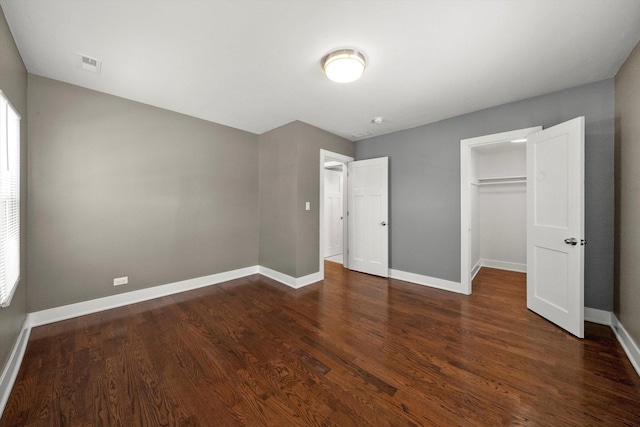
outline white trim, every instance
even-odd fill
[[[588,307],[584,307],[584,320],[589,322],[608,326],[612,326],[612,312],[607,311]]]
[[[315,281],[324,280],[324,178],[325,162],[330,161],[336,161],[343,164],[343,218],[346,218],[343,222],[343,265],[348,269],[348,258],[347,254],[348,248],[348,224],[346,212],[347,210],[347,183],[348,179],[346,169],[347,163],[354,161],[354,158],[322,149],[320,149],[319,176],[319,262],[319,267],[318,277]],[[290,276],[286,277],[290,279],[300,280],[304,278],[295,279]],[[303,286],[314,282],[309,282],[299,286]],[[287,284],[289,283],[281,282]]]
[[[296,279],[291,276],[285,274],[268,268],[267,267],[259,266],[259,274],[270,278],[288,286],[295,288],[295,283]]]
[[[296,278],[296,284],[295,289],[299,288],[324,280],[324,279],[320,274],[320,272],[316,272],[299,278]]]
[[[640,349],[638,345],[628,333],[616,316],[612,313],[612,328],[617,338],[630,361],[639,376],[640,376]]]
[[[19,119],[21,120],[22,117],[21,116],[17,109],[16,109],[8,98],[8,97],[1,89],[0,91],[0,97],[4,99],[6,102],[13,110]]]
[[[295,289],[299,289],[300,288],[323,280],[323,277],[320,272],[313,273],[309,275],[298,278],[293,277],[277,271],[267,268],[268,267],[259,266],[259,274],[263,275]]]
[[[208,286],[258,273],[258,265],[244,268],[186,280],[105,297],[81,302],[30,313],[30,326],[34,327],[101,311],[124,306],[186,291]]]
[[[395,279],[413,283],[434,288],[459,293],[464,293],[460,283],[437,278],[417,274],[393,269],[389,269],[389,277]]]
[[[472,282],[480,270],[482,266],[482,260],[479,260],[472,269],[471,272],[471,277],[470,279]]]
[[[18,374],[26,349],[31,329],[30,324],[30,317],[27,313],[22,329],[14,346],[11,354],[0,377],[0,417],[1,417],[9,398],[12,389]]]
[[[471,229],[471,213],[470,192],[471,178],[470,174],[471,160],[471,148],[479,146],[506,142],[518,139],[525,138],[532,133],[542,130],[541,126],[534,127],[478,137],[465,139],[460,140],[460,165],[461,229],[461,287],[464,294],[471,294],[472,290],[471,241],[470,235]]]
[[[4,92],[0,89],[0,121],[4,136],[3,150],[6,155],[6,163],[2,168],[2,191],[9,204],[6,209],[3,208],[3,219],[5,231],[2,237],[4,247],[7,241],[7,248],[0,253],[4,267],[0,287],[0,308],[5,308],[10,305],[15,292],[21,281],[20,271],[25,262],[22,258],[20,251],[22,238],[20,231],[25,224],[21,224],[21,194],[20,171],[21,141],[22,137],[21,130],[21,117],[17,109],[13,106]],[[9,132],[12,128],[16,132]]]
[[[493,260],[481,259],[480,263],[482,267],[485,267],[517,272],[526,273],[527,269],[526,263],[517,263],[501,261]]]

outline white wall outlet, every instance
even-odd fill
[[[126,276],[124,277],[114,278],[113,283],[114,286],[118,286],[128,284],[128,276]]]
[[[309,211],[310,209],[310,202],[306,202],[305,205],[305,210]]]

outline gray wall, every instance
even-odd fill
[[[353,157],[353,143],[342,138],[299,121],[298,120],[260,135],[260,265],[294,277],[302,277],[319,271],[319,170],[320,150],[323,149]],[[305,211],[305,202],[311,202],[311,211]]]
[[[614,313],[637,344],[640,343],[640,202],[640,44],[638,44],[624,63],[615,78],[616,152],[616,277]]]
[[[259,259],[260,265],[296,278],[296,246],[297,220],[296,215],[297,193],[297,130],[294,125],[290,124],[269,131],[259,136],[259,188],[260,218]]]
[[[28,242],[29,312],[255,265],[258,261],[258,136],[253,134],[45,78],[29,75],[28,88],[29,115],[28,186]],[[112,278],[129,275],[129,285],[114,288]]]
[[[356,142],[355,147],[356,160],[386,156],[390,156],[390,266],[395,269],[460,282],[460,139],[480,136],[539,125],[548,127],[582,115],[586,118],[585,175],[586,238],[589,244],[585,247],[585,305],[592,308],[612,311],[613,294],[614,142],[614,96],[613,79],[610,79],[468,114],[411,129]]]
[[[9,307],[0,308],[0,373],[3,371],[23,325],[27,313],[26,254],[26,220],[27,216],[26,201],[26,177],[27,169],[26,165],[27,141],[27,73],[8,26],[3,12],[0,8],[0,88],[18,111],[21,116],[21,231],[21,279]]]
[[[322,149],[352,157],[354,156],[354,146],[352,142],[299,121],[293,124],[299,129],[298,146],[297,194],[298,202],[296,206],[297,216],[297,278],[319,271],[319,200],[320,150]],[[305,204],[308,200],[311,204],[311,211],[305,211]]]

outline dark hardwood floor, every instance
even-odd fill
[[[475,279],[473,296],[466,296],[348,271],[327,261],[325,282],[296,291],[257,275],[206,288],[34,328],[18,378],[0,422],[0,426],[134,426],[138,425],[223,426],[245,425],[252,426],[416,426],[490,426],[507,425],[564,426],[640,425],[640,381],[609,327],[587,323],[585,340],[576,339],[525,308],[525,275],[484,268]]]

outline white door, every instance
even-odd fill
[[[348,229],[349,238],[348,243],[349,248],[348,255],[350,269],[388,278],[388,157],[357,161],[348,163],[348,216],[349,220]]]
[[[341,254],[343,253],[343,180],[341,171],[331,170],[325,170],[324,173],[325,180],[324,187],[325,194],[324,198],[325,242],[325,251],[324,256],[329,257]]]
[[[583,286],[584,238],[584,117],[580,117],[528,136],[527,147],[527,307],[538,314],[580,338],[584,337],[584,290]]]

